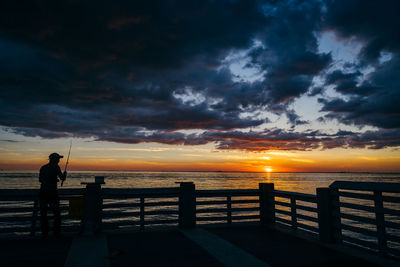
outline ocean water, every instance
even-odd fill
[[[63,188],[82,188],[81,182],[90,182],[94,181],[94,176],[104,176],[106,184],[102,187],[111,188],[146,188],[169,187],[176,187],[178,182],[185,182],[190,181],[195,183],[197,189],[257,189],[259,183],[274,183],[275,189],[305,193],[315,194],[316,188],[329,186],[333,182],[338,180],[345,181],[378,182],[400,182],[400,173],[259,173],[237,172],[69,172],[67,180],[64,184]],[[12,171],[0,171],[0,189],[31,189],[40,187],[38,179],[38,172],[30,171]]]
[[[82,182],[93,182],[95,176],[105,176],[105,182],[104,188],[154,188],[177,187],[179,182],[193,182],[197,189],[257,189],[260,183],[274,183],[275,189],[294,192],[316,194],[316,187],[327,187],[335,181],[380,182],[400,183],[400,173],[257,173],[235,172],[69,172],[68,177],[62,188],[83,188]],[[38,179],[38,172],[27,171],[21,172],[0,171],[0,189],[36,189],[40,187]],[[367,217],[374,218],[375,214],[356,210],[341,208],[341,212]],[[343,223],[376,231],[375,226],[349,220],[342,219]],[[343,234],[377,243],[376,239],[349,231],[343,231]],[[372,206],[374,201],[345,198],[341,198],[343,201]],[[163,218],[158,215],[146,216],[146,220],[152,219],[176,219],[176,215],[161,215]],[[385,207],[400,211],[400,203],[385,203]],[[10,205],[25,206],[29,207],[33,203],[0,203],[0,207]],[[105,222],[119,223],[117,221],[132,220],[137,220],[138,218],[104,219]],[[385,216],[385,220],[400,223],[400,216]],[[226,213],[198,214],[199,217],[220,216],[226,216]],[[112,203],[134,202],[138,200],[106,200],[105,203]],[[113,211],[124,213],[139,210],[134,208],[122,208]],[[235,212],[231,215],[255,215],[259,212]],[[386,229],[389,233],[400,237],[400,231],[395,229]],[[0,227],[8,227],[13,224],[9,222],[2,222],[0,213]],[[258,204],[238,204],[234,207],[254,207]],[[78,223],[67,219],[62,221],[64,226]],[[298,219],[302,223],[317,227],[316,223]],[[400,249],[400,244],[390,242],[389,247]],[[298,204],[315,207],[315,204],[299,201]],[[302,214],[315,217],[317,215],[304,211],[298,211]],[[277,206],[278,209],[289,211],[289,207]],[[277,214],[278,217],[290,220],[288,216]],[[288,202],[289,199],[275,198],[279,201]],[[219,208],[216,206],[203,206],[200,208]],[[146,211],[157,209],[159,207],[148,207]],[[65,201],[60,204],[65,207],[69,204]],[[176,209],[176,207],[165,207],[161,209]],[[394,195],[400,197],[400,193]],[[161,199],[153,200],[154,201],[161,201]],[[66,211],[63,216],[66,217]]]

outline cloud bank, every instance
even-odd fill
[[[39,136],[44,138],[79,137],[105,141],[127,143],[156,142],[168,144],[200,145],[212,142],[220,149],[237,149],[249,151],[325,149],[339,147],[364,147],[376,149],[400,146],[400,42],[398,33],[400,4],[396,1],[377,2],[348,0],[338,1],[118,1],[95,1],[55,3],[51,1],[7,2],[0,12],[0,125],[13,132],[27,136]],[[292,104],[302,96],[316,97],[320,105],[319,121],[335,121],[340,125],[354,126],[354,131],[343,131],[339,128],[329,133],[310,124],[292,109]],[[351,40],[356,42],[362,47],[350,63],[341,64],[328,52],[320,52],[319,36],[332,31],[342,43]],[[289,125],[281,127],[272,124],[271,114],[286,117]],[[355,129],[369,126],[376,130],[360,131]]]

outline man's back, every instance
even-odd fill
[[[42,166],[40,170],[39,180],[41,183],[41,191],[51,192],[55,192],[57,191],[57,187],[58,177],[62,176],[61,170],[58,164],[53,164],[49,163],[47,164]]]

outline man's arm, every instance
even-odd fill
[[[61,171],[61,169],[58,165],[57,176],[63,181],[65,180],[67,176],[67,172],[65,170],[63,174]]]

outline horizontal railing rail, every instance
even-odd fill
[[[103,208],[106,209],[126,208],[139,207],[141,206],[141,204],[136,202],[126,202],[128,203],[122,202],[123,203],[118,202],[120,203],[107,203],[103,204]],[[180,203],[177,201],[161,201],[157,202],[147,202],[143,205],[150,207],[151,206],[176,206]]]
[[[230,190],[196,190],[196,197],[216,197],[221,196],[219,197],[232,196],[259,196],[260,192],[258,189],[234,189]]]
[[[334,181],[329,187],[329,188],[336,189],[340,189],[345,190],[343,189],[362,191],[376,191],[394,193],[399,193],[400,191],[400,183],[391,183],[369,182],[360,182],[340,181]]]
[[[103,198],[105,199],[112,198],[135,198],[139,197],[152,198],[159,198],[164,197],[177,196],[179,192],[179,187],[175,188],[152,188],[130,189],[124,189],[106,188],[102,189]]]

